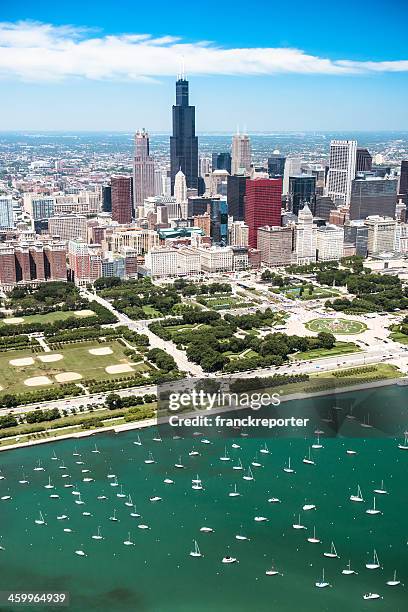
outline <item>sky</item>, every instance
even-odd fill
[[[239,126],[249,131],[408,130],[408,0],[373,0],[369,2],[316,0],[307,3],[303,0],[251,2],[241,0],[213,2],[155,0],[151,2],[132,0],[40,0],[23,0],[19,2],[0,1],[0,130],[133,131],[143,126],[151,131],[170,131],[175,78],[184,65],[190,84],[190,101],[197,106],[196,123],[198,132],[220,131],[233,132]]]

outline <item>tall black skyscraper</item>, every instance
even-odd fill
[[[273,153],[268,159],[268,173],[270,178],[275,178],[281,176],[283,177],[285,165],[286,158],[282,155]]]
[[[228,214],[233,217],[233,221],[240,221],[245,219],[245,205],[246,185],[247,177],[243,175],[232,175],[227,177],[227,192]]]
[[[307,175],[289,176],[289,198],[290,210],[297,216],[300,209],[301,210],[306,202],[308,203],[311,210],[314,210],[316,195],[315,197],[316,189],[316,176]]]
[[[171,180],[171,193],[174,194],[174,182],[176,173],[181,169],[186,178],[187,188],[198,189],[198,139],[195,134],[195,107],[189,105],[189,85],[187,80],[182,76],[176,81],[176,103],[172,108],[172,112],[173,134],[170,138]]]
[[[231,154],[228,152],[222,152],[220,153],[212,153],[212,170],[226,170],[231,175]]]

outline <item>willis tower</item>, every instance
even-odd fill
[[[172,112],[173,134],[170,138],[171,180],[171,193],[174,194],[174,183],[177,172],[181,169],[186,178],[187,188],[198,189],[198,139],[195,134],[195,107],[189,105],[189,84],[184,75],[181,75],[176,82],[176,103],[172,108]]]

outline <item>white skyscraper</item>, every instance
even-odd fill
[[[344,204],[349,205],[350,203],[352,182],[355,177],[357,145],[357,141],[351,140],[332,140],[330,146],[330,157],[326,188],[326,195],[332,198],[333,201],[339,200]]]
[[[177,205],[179,206],[181,219],[187,217],[187,202],[188,204],[187,195],[187,189],[186,178],[184,174],[180,169],[177,173],[175,177],[174,190],[174,195]]]
[[[327,261],[338,260],[343,257],[344,243],[344,228],[336,225],[326,225],[317,229],[317,245],[318,261]]]
[[[289,176],[297,176],[301,174],[301,168],[302,160],[299,158],[290,158],[290,157],[286,159],[284,170],[283,181],[283,192],[282,190],[283,195],[287,195],[289,191]]]
[[[298,214],[298,221],[295,227],[295,247],[296,263],[300,265],[308,264],[316,261],[317,233],[317,226],[313,224],[313,216],[308,205],[306,203]]]
[[[237,133],[232,137],[232,151],[231,170],[231,174],[234,175],[250,172],[251,162],[251,147],[249,135]]]
[[[135,149],[133,175],[133,192],[134,210],[137,211],[140,206],[142,206],[145,199],[155,195],[155,171],[154,160],[149,151],[149,134],[144,130],[138,131],[135,136]]]
[[[0,228],[10,228],[14,227],[13,214],[13,205],[12,196],[0,195]]]

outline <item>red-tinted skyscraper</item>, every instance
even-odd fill
[[[116,221],[120,224],[124,224],[131,223],[132,217],[132,178],[128,176],[113,176],[111,179],[111,193],[112,215],[112,220]]]
[[[257,248],[257,231],[259,227],[266,226],[281,226],[281,220],[282,178],[274,179],[261,179],[247,180],[246,185],[245,221],[249,228],[249,247],[253,248]]]

